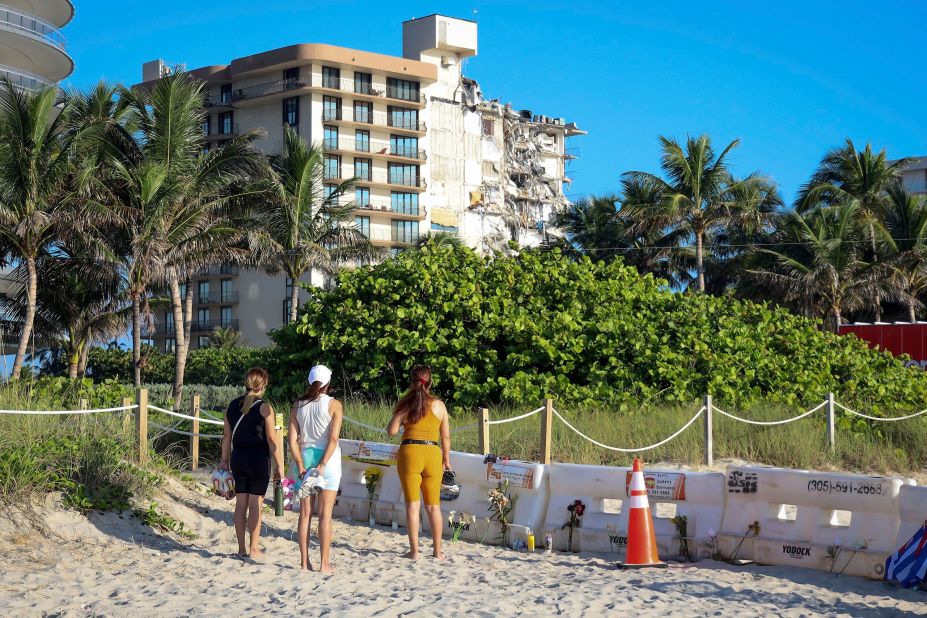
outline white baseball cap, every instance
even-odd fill
[[[323,365],[315,365],[310,371],[308,377],[308,382],[311,384],[315,382],[320,382],[324,386],[330,382],[332,375],[332,371],[327,367]]]

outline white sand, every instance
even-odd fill
[[[345,616],[458,615],[466,613],[481,616],[616,615],[624,610],[650,615],[711,616],[825,615],[842,616],[910,616],[927,614],[927,593],[888,587],[878,582],[846,577],[837,578],[820,571],[774,567],[735,567],[708,561],[661,570],[619,571],[613,568],[614,557],[602,554],[527,554],[467,542],[447,543],[448,560],[443,564],[426,557],[415,565],[400,557],[406,549],[404,532],[341,521],[335,522],[333,560],[337,571],[332,577],[298,571],[298,550],[293,537],[296,515],[288,512],[282,519],[265,512],[264,544],[269,556],[264,564],[245,563],[230,555],[237,549],[228,502],[171,480],[159,500],[159,509],[175,516],[199,535],[191,542],[152,530],[131,516],[95,513],[85,517],[50,504],[43,511],[48,524],[63,538],[54,542],[16,522],[0,524],[0,616],[179,616],[322,615],[330,612]],[[422,550],[430,555],[430,542],[423,541]]]

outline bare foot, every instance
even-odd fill
[[[446,556],[447,555],[443,552],[439,552],[441,553],[433,553],[433,557],[437,560],[445,560]]]
[[[264,560],[266,556],[262,550],[258,549],[251,549],[248,555],[251,559],[259,562]]]
[[[331,574],[335,572],[335,570],[330,564],[328,565],[322,565],[320,568],[320,573],[325,574]]]
[[[411,551],[404,554],[403,555],[404,558],[406,558],[410,559],[414,561],[418,561],[419,555],[417,551]]]
[[[312,565],[311,563],[307,564],[302,564],[300,568],[301,570],[306,571],[313,571],[315,570]]]

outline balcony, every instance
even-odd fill
[[[425,190],[426,186],[425,180],[420,176],[410,176],[398,173],[390,173],[384,170],[372,170],[369,174],[363,177],[354,177],[355,184],[359,186],[380,186],[386,188],[400,188],[419,192]],[[340,170],[334,171],[326,169],[323,173],[323,180],[331,184],[340,182],[344,179],[341,174]]]
[[[323,149],[328,152],[359,153],[369,154],[372,158],[385,157],[407,159],[419,162],[425,161],[426,157],[424,149],[397,144],[383,140],[358,140],[351,138],[338,138],[337,140],[327,139],[323,141]]]
[[[248,101],[273,95],[288,94],[292,91],[305,89],[310,86],[310,81],[308,76],[304,78],[299,78],[283,79],[238,89],[233,89],[231,96],[231,103]]]
[[[220,328],[238,331],[239,329],[239,321],[235,319],[231,320],[218,320],[194,321],[191,325],[191,332],[202,333],[208,333]]]
[[[232,96],[231,93],[225,93],[215,97],[208,95],[205,97],[203,106],[211,111],[225,111],[233,108]]]
[[[216,292],[205,295],[197,295],[197,304],[234,304],[239,302],[239,291],[227,291],[225,292]]]
[[[358,82],[352,79],[344,78],[335,78],[323,75],[318,82],[313,82],[312,86],[324,91],[329,91],[333,94],[346,94],[357,100],[366,100],[422,108],[426,106],[426,96],[419,90],[407,91],[393,87],[363,82]]]
[[[14,87],[22,91],[35,92],[55,86],[55,83],[35,74],[8,66],[0,64],[0,76],[10,80]]]
[[[371,126],[388,128],[391,132],[421,136],[426,133],[426,123],[420,120],[389,114],[385,112],[367,112],[360,114],[343,114],[341,109],[336,110],[324,109],[322,121],[340,125],[358,127],[367,127]],[[352,112],[349,108],[346,112]]]
[[[389,230],[373,229],[368,237],[373,245],[378,246],[410,246],[416,244],[419,239],[419,234],[399,233],[394,229]]]
[[[11,63],[42,75],[47,81],[56,82],[67,77],[73,70],[74,64],[66,49],[66,40],[59,30],[50,22],[35,15],[5,4],[0,4],[0,33],[5,32],[9,33],[17,40],[10,40],[10,35],[4,34],[0,50],[4,50],[2,57],[6,63]],[[51,3],[37,3],[36,11],[43,11],[50,15]]]
[[[385,215],[392,219],[411,220],[423,220],[426,216],[426,211],[424,207],[404,207],[393,204],[391,199],[373,196],[365,203],[361,203],[356,201],[340,200],[341,205],[353,205],[355,213],[360,216],[370,216]]]
[[[233,123],[224,125],[220,123],[216,128],[217,132],[206,134],[204,134],[204,139],[209,142],[231,139],[240,135],[239,123]]]

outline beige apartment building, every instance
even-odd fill
[[[565,144],[568,137],[585,133],[561,118],[536,115],[482,97],[478,83],[462,74],[464,59],[477,54],[477,23],[465,20],[432,15],[403,23],[403,56],[392,56],[322,44],[298,44],[233,60],[230,64],[202,67],[189,72],[207,82],[209,115],[203,129],[209,147],[249,130],[262,129],[266,135],[256,145],[269,154],[280,152],[285,125],[292,127],[308,142],[321,143],[325,152],[324,175],[331,187],[346,178],[356,178],[355,194],[346,197],[356,208],[355,225],[376,245],[397,252],[415,244],[423,234],[440,231],[456,233],[470,246],[483,251],[503,247],[510,238],[529,246],[541,242],[551,215],[569,204],[563,189],[566,165],[572,157]],[[283,324],[289,316],[290,280],[223,266],[194,279],[196,304],[192,336],[193,347],[208,346],[210,333],[218,326],[238,330],[248,345],[267,345],[267,332]],[[154,345],[168,352],[175,346],[170,312],[156,317]],[[157,60],[143,64],[143,86],[177,69]],[[320,273],[314,273],[303,282],[321,287],[330,284]]]

